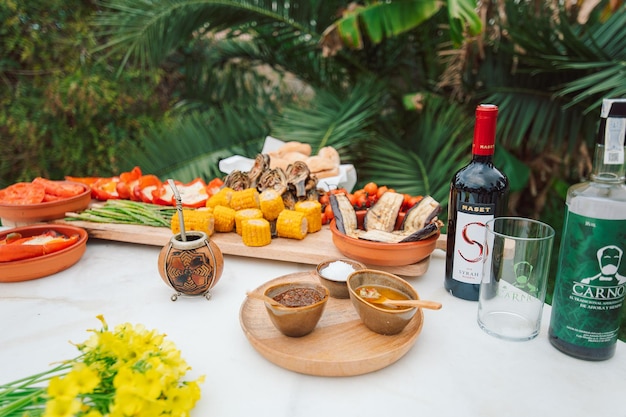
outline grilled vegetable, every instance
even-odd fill
[[[276,230],[279,237],[298,239],[300,240],[306,237],[308,227],[307,220],[304,213],[298,211],[285,209],[279,215],[276,222]]]
[[[307,200],[295,203],[295,210],[299,211],[304,213],[307,220],[308,228],[308,233],[313,233],[318,231],[322,229],[321,212],[321,205],[318,201],[312,200]]]
[[[331,194],[329,198],[336,224],[338,230],[347,235],[352,237],[356,237],[355,235],[357,228],[357,218],[355,210],[347,196],[342,193],[340,194]]]
[[[437,232],[442,225],[440,221],[436,221],[426,225],[422,228],[412,233],[400,241],[400,243],[417,241],[426,239],[431,236],[437,233]]]
[[[387,232],[392,232],[394,229],[398,215],[404,201],[404,195],[394,192],[388,191],[382,195],[378,201],[368,210],[364,220],[364,230],[381,230]]]
[[[235,229],[238,234],[242,235],[242,221],[250,219],[256,219],[263,218],[263,214],[261,210],[256,208],[251,208],[247,209],[244,209],[236,211],[235,216]]]
[[[426,196],[417,204],[407,211],[401,227],[404,231],[412,233],[423,228],[428,224],[432,222],[441,210],[441,206],[435,199],[430,196]]]
[[[230,207],[219,205],[214,208],[213,212],[215,220],[215,232],[229,232],[233,231],[235,224],[235,219],[236,211]]]
[[[270,223],[265,219],[251,219],[243,220],[241,225],[242,233],[241,232],[243,243],[247,246],[258,247],[267,245],[271,243],[271,238]]]
[[[215,230],[214,224],[215,222],[214,216],[211,209],[199,209],[195,210],[191,209],[183,209],[183,213],[185,228],[188,231],[200,231],[205,232],[209,237],[213,234]],[[173,233],[176,234],[180,233],[180,223],[179,216],[175,215],[171,217],[171,223],[170,228]]]

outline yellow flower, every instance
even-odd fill
[[[8,391],[14,403],[19,404],[16,415],[22,415],[26,412],[47,417],[81,416],[86,417],[113,417],[158,416],[164,415],[186,417],[200,398],[199,384],[204,382],[204,376],[190,382],[182,380],[190,368],[173,342],[154,330],[148,330],[142,325],[133,325],[126,323],[116,326],[112,332],[103,317],[97,316],[102,323],[102,330],[88,330],[92,334],[85,342],[75,345],[81,353],[76,359],[63,362],[55,368],[37,375],[32,381],[50,380],[46,388],[22,383],[25,379],[1,386],[0,397]],[[40,394],[32,395],[33,390],[39,390]],[[20,395],[28,396],[24,402]],[[6,404],[0,402],[0,408]]]
[[[143,411],[149,401],[145,398],[141,396],[134,386],[121,386],[116,392],[115,398],[111,408],[111,413],[120,412],[126,416],[133,416],[146,415]]]
[[[70,381],[67,381],[75,386],[80,394],[90,393],[97,387],[100,382],[100,378],[97,371],[89,367],[83,363],[76,363],[66,378]]]
[[[50,397],[54,399],[72,399],[79,394],[79,388],[71,379],[59,377],[53,377],[50,381],[48,387],[47,392]]]
[[[46,404],[45,411],[42,417],[72,417],[79,411],[81,406],[80,401],[74,398],[64,397],[59,397],[49,400]]]

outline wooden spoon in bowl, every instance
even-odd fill
[[[438,310],[442,308],[442,304],[438,302],[425,300],[396,300],[390,299],[381,295],[380,297],[376,298],[367,298],[363,297],[364,300],[372,304],[383,304],[400,307],[414,307],[430,309],[434,310]]]
[[[357,294],[366,301],[372,304],[385,304],[390,306],[403,307],[414,307],[438,310],[442,307],[441,303],[423,300],[416,300],[404,299],[406,300],[391,299],[385,296],[374,287],[362,287]]]
[[[267,302],[272,305],[275,306],[285,307],[285,306],[272,298],[260,293],[248,292],[246,294],[248,297],[260,300]]]

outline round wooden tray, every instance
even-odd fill
[[[420,308],[402,333],[391,336],[380,335],[371,331],[363,325],[350,300],[330,298],[323,314],[315,330],[310,334],[300,338],[291,338],[283,335],[273,326],[262,300],[246,298],[240,309],[240,323],[245,334],[252,346],[264,357],[271,362],[286,369],[305,374],[321,376],[350,376],[364,374],[381,369],[397,361],[413,346],[422,328],[424,315]],[[257,288],[253,291],[262,293],[268,286],[285,281],[317,281],[315,271],[290,274],[274,279]]]

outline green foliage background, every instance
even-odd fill
[[[119,154],[166,118],[166,111],[171,103],[160,87],[164,81],[162,71],[156,70],[147,72],[131,68],[117,79],[114,75],[112,61],[98,61],[91,53],[96,41],[90,22],[96,9],[91,3],[78,0],[32,0],[21,2],[9,0],[0,4],[0,49],[2,53],[0,60],[0,139],[2,146],[0,157],[0,186],[4,187],[16,181],[29,181],[38,176],[61,180],[64,175],[88,176],[93,175],[108,175],[120,169]]]

